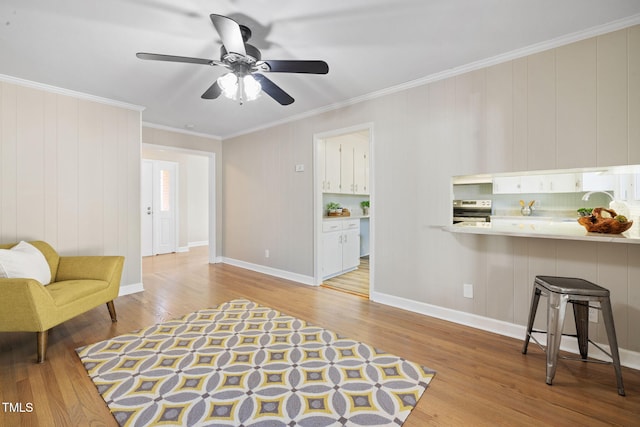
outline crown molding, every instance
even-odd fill
[[[559,47],[640,24],[640,13],[629,17],[562,36],[546,41],[477,61],[397,85],[337,103],[309,111],[267,124],[225,136],[223,140],[229,139],[299,120],[319,115],[328,112],[385,96],[456,76],[538,53]]]
[[[76,98],[112,106],[141,112],[145,110],[146,107],[114,100],[76,91],[36,82],[11,76],[0,74],[0,82],[5,82],[25,87],[27,87]]]

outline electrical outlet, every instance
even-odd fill
[[[463,296],[466,298],[473,298],[473,284],[463,284]]]
[[[598,323],[598,311],[600,311],[596,308],[590,307],[589,310],[588,321],[594,323]]]
[[[265,258],[269,258],[270,257],[270,253],[269,249],[265,249]]]

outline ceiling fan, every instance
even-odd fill
[[[222,94],[231,99],[237,100],[241,103],[255,99],[262,90],[282,105],[290,105],[295,99],[263,74],[268,72],[287,73],[328,74],[328,66],[326,62],[319,60],[262,60],[260,51],[255,47],[247,43],[251,36],[251,30],[228,17],[211,13],[210,17],[222,41],[220,60],[215,60],[140,52],[135,55],[140,59],[199,64],[223,67],[230,71],[220,77],[200,96],[204,99],[216,99]]]

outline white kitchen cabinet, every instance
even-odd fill
[[[575,192],[578,190],[579,180],[578,175],[571,173],[565,173],[561,174],[544,175],[546,183],[546,190],[542,192],[559,193],[566,193]]]
[[[320,159],[320,172],[322,176],[322,192],[327,193],[358,194],[369,195],[369,169],[368,140],[355,139],[343,137],[321,140],[318,152]]]
[[[342,254],[343,250],[342,237],[342,231],[335,232],[328,232],[322,234],[323,265],[322,272],[323,278],[331,277],[341,273],[343,269],[343,258]]]
[[[343,271],[350,271],[356,269],[360,263],[360,233],[359,229],[343,230]]]
[[[320,172],[322,184],[322,191],[325,193],[339,193],[340,189],[341,169],[340,171],[341,155],[340,151],[341,147],[340,141],[329,139],[324,141],[320,141],[318,149],[319,163]]]
[[[324,280],[356,269],[360,263],[360,219],[345,219],[343,220],[331,220],[323,221],[322,246],[322,275]]]
[[[359,143],[354,146],[354,193],[356,194],[369,195],[369,147],[368,142]]]
[[[615,176],[616,181],[616,185],[612,187],[614,195],[617,200],[629,201],[633,201],[640,200],[640,193],[638,189],[639,179],[640,175],[636,174],[620,174]]]
[[[493,177],[493,194],[517,194],[540,193],[566,193],[579,191],[579,180],[576,174],[570,173],[564,174],[556,174],[548,175],[542,174],[515,176]]]
[[[354,161],[354,157],[355,143],[352,141],[346,141],[341,144],[341,175],[340,192],[344,194],[354,194],[354,172],[355,168]]]
[[[519,193],[537,193],[544,192],[547,185],[544,175],[532,175],[528,176],[524,176],[520,177]]]
[[[368,141],[358,139],[341,142],[341,179],[340,192],[344,194],[356,194],[365,195],[369,194],[369,174]]]
[[[505,176],[503,177],[493,177],[493,194],[515,194],[520,193],[521,183],[521,176]]]
[[[596,172],[586,172],[578,175],[580,175],[578,191],[611,191],[616,189],[616,184],[613,175],[606,175]]]

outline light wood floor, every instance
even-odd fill
[[[360,258],[360,264],[356,270],[332,278],[324,281],[322,285],[324,287],[331,288],[367,298],[369,297],[370,281],[370,273],[369,256]]]
[[[0,405],[0,426],[117,426],[82,366],[73,349],[236,298],[246,298],[386,350],[436,370],[437,375],[406,422],[404,427],[439,426],[529,426],[533,425],[576,426],[640,425],[640,371],[623,368],[627,397],[618,397],[612,366],[560,360],[554,386],[546,385],[544,379],[545,362],[543,352],[533,345],[526,356],[521,354],[521,341],[415,314],[368,301],[362,298],[325,288],[305,286],[227,265],[207,265],[206,249],[197,248],[188,253],[165,255],[143,259],[145,292],[118,298],[115,303],[120,322],[112,324],[104,305],[52,329],[49,339],[48,361],[41,365],[35,364],[35,333],[0,333],[0,401],[33,405],[33,412],[10,413]]]

